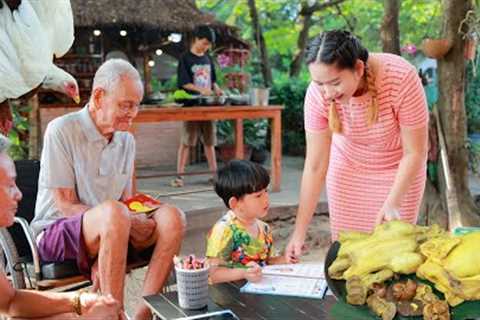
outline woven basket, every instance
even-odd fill
[[[204,307],[208,304],[208,267],[203,269],[195,270],[180,269],[175,267],[177,281],[177,285],[179,304],[180,307],[186,309],[200,309]]]

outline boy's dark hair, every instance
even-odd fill
[[[270,178],[266,169],[260,165],[246,160],[232,160],[226,164],[223,168],[219,169],[215,178],[215,191],[219,197],[223,200],[226,206],[230,209],[229,200],[232,196],[240,200],[245,195],[257,192],[267,188],[270,182]]]
[[[206,39],[212,44],[214,44],[216,39],[215,31],[211,28],[208,26],[198,26],[193,32],[193,37],[195,38],[202,39]]]
[[[308,45],[306,55],[306,61],[307,65],[320,62],[327,65],[331,65],[336,64],[339,69],[353,69],[357,60],[358,59],[367,62],[369,54],[368,51],[353,34],[348,31],[340,30],[333,30],[323,32],[314,38]]]

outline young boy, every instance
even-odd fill
[[[207,96],[214,95],[223,95],[222,91],[216,83],[216,76],[213,61],[207,52],[215,41],[215,32],[207,26],[200,26],[193,33],[194,38],[189,50],[180,58],[177,71],[177,76],[178,88],[185,90],[192,94]],[[189,147],[195,146],[199,135],[203,143],[205,154],[209,165],[209,169],[213,172],[217,171],[217,166],[214,148],[216,144],[216,129],[214,121],[188,121],[183,123],[181,141],[178,152],[177,167],[178,176],[171,183],[173,187],[183,187],[183,179],[181,175],[184,173],[189,151]]]
[[[230,210],[216,223],[208,234],[206,255],[210,264],[210,282],[215,283],[246,279],[253,282],[260,281],[262,275],[261,266],[268,264],[287,263],[283,256],[276,256],[274,252],[272,235],[270,227],[260,219],[267,215],[269,207],[269,198],[267,189],[270,179],[267,171],[260,165],[244,160],[234,160],[218,171],[215,183],[215,190]]]

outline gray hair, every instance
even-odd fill
[[[10,140],[4,135],[2,134],[0,134],[0,154],[6,154],[11,144]]]
[[[117,85],[119,81],[127,77],[134,81],[137,81],[142,91],[143,91],[143,84],[139,73],[129,62],[122,59],[110,59],[103,63],[98,69],[95,74],[93,81],[92,91],[98,88],[102,88],[106,91],[110,91],[112,89]]]

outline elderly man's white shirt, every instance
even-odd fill
[[[79,111],[62,116],[51,121],[47,127],[45,134],[41,159],[41,165],[35,215],[31,225],[37,235],[50,224],[63,216],[54,205],[53,189],[60,188],[66,188],[75,189],[79,201],[83,204],[93,207],[107,200],[120,200],[124,191],[131,191],[131,181],[134,169],[135,147],[135,139],[130,133],[117,131],[110,142],[99,132],[90,116],[87,105]]]

